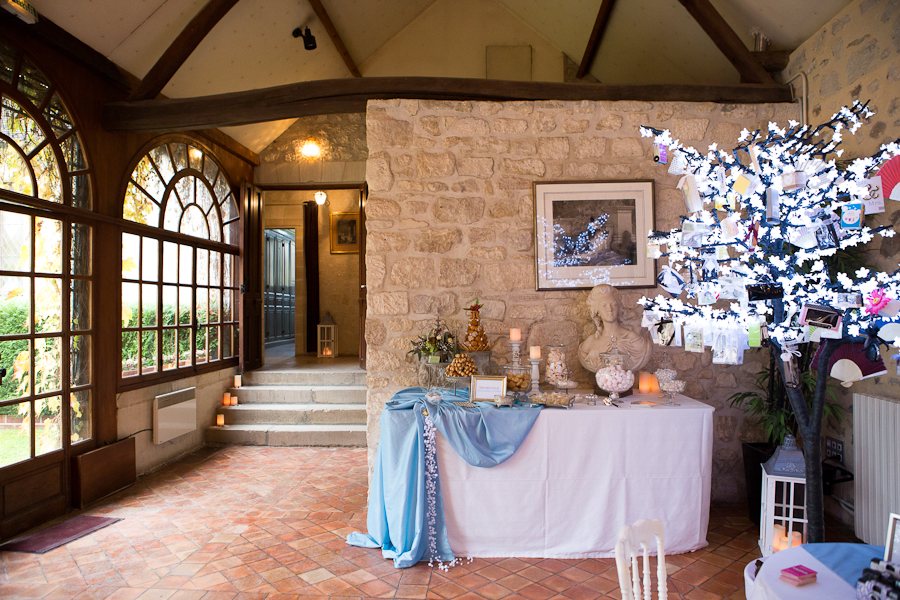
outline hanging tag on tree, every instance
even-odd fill
[[[674,175],[681,175],[685,173],[687,168],[687,160],[683,153],[677,150],[672,153],[671,162],[668,169],[668,173]]]
[[[840,225],[841,229],[858,229],[862,227],[865,213],[863,204],[860,202],[846,204],[841,207],[841,216]]]
[[[702,202],[697,185],[696,178],[692,175],[685,175],[678,183],[677,188],[682,194],[688,212],[693,213],[702,209]]]
[[[770,225],[777,225],[781,223],[780,206],[780,199],[778,191],[771,187],[766,189],[765,195],[766,199],[766,222]]]
[[[668,149],[667,145],[658,143],[654,143],[654,161],[661,164],[667,164],[668,160]]]

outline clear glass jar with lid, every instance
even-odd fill
[[[609,400],[617,400],[620,394],[631,388],[634,382],[634,375],[632,371],[625,369],[626,357],[617,348],[615,335],[611,339],[610,352],[599,354],[601,368],[596,372],[596,381],[599,388],[609,393]]]

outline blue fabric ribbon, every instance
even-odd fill
[[[396,568],[411,567],[424,557],[428,548],[429,536],[426,482],[425,410],[436,427],[460,456],[473,466],[492,467],[501,464],[512,456],[527,436],[541,411],[526,407],[498,408],[487,402],[479,402],[476,409],[464,408],[446,401],[434,403],[425,400],[425,388],[408,388],[397,393],[385,407],[380,419],[381,431],[369,496],[367,521],[368,535],[355,532],[348,535],[347,544],[371,548],[381,548],[385,558],[393,559]],[[436,544],[436,558],[442,561],[454,560],[447,536],[438,476],[436,483],[433,533]],[[445,392],[445,398],[454,397]]]

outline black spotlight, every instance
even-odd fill
[[[305,32],[299,27],[293,30],[292,34],[294,38],[302,37],[304,41],[304,48],[307,50],[314,50],[317,46],[315,38],[308,27],[306,27]]]

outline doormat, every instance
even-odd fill
[[[26,537],[0,545],[0,551],[10,551],[42,554],[122,520],[117,518],[86,516],[77,516],[64,522]]]

